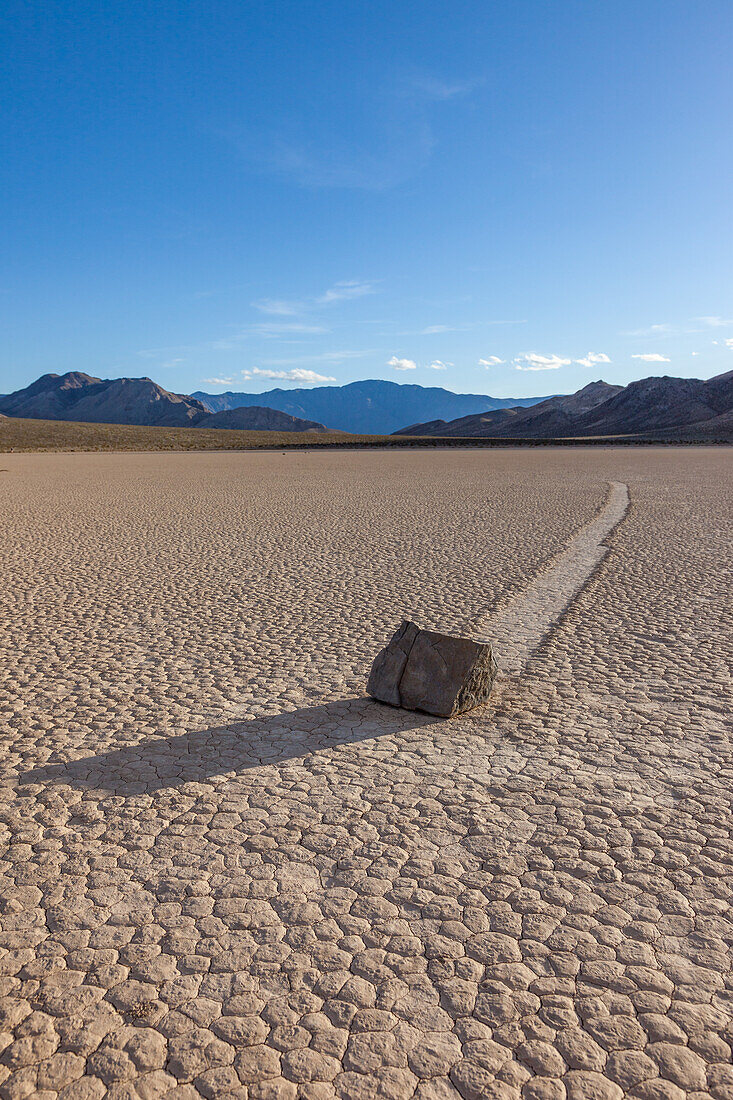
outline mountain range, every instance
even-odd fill
[[[390,434],[410,423],[441,418],[446,420],[513,406],[531,406],[544,398],[498,399],[487,395],[459,394],[437,387],[425,387],[382,380],[365,380],[344,385],[289,390],[277,389],[257,394],[227,392],[213,395],[200,391],[193,392],[192,399],[202,403],[213,412],[245,406],[261,405],[280,410],[294,416],[317,421],[331,429],[360,434]]]
[[[281,431],[327,431],[323,425],[270,408],[258,405],[215,413],[194,398],[170,392],[147,378],[104,380],[79,372],[70,372],[62,376],[48,373],[26,388],[9,395],[0,396],[0,415],[24,418],[135,425]]]
[[[449,422],[438,420],[410,426],[393,434],[415,436],[493,438],[566,438],[612,436],[634,436],[642,438],[703,438],[727,440],[733,439],[733,370],[706,381],[668,377],[650,377],[633,382],[625,387],[610,385],[600,380],[589,384],[574,394],[546,399],[528,408],[513,407],[455,419]]]
[[[105,423],[162,426],[191,426],[288,431],[340,430],[360,434],[388,434],[418,419],[441,417],[447,419],[514,405],[529,405],[543,398],[497,399],[487,395],[455,394],[448,390],[374,380],[314,389],[275,390],[258,394],[233,393],[180,395],[166,390],[148,378],[103,380],[78,371],[62,375],[46,374],[26,388],[0,397],[0,413],[15,417]]]
[[[361,434],[460,438],[539,439],[625,436],[635,438],[733,440],[733,371],[705,380],[666,377],[647,377],[623,387],[597,380],[571,395],[522,399],[494,399],[489,396],[455,394],[447,390],[373,380],[311,390],[277,390],[259,394],[175,394],[146,378],[104,380],[79,372],[45,375],[24,389],[0,397],[0,416],[48,420],[176,427],[196,427],[264,431],[323,432],[336,429]],[[428,420],[418,420],[416,413],[433,413]]]

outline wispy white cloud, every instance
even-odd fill
[[[471,93],[484,81],[480,78],[467,81],[463,80],[450,81],[427,75],[414,75],[406,81],[406,88],[428,99],[438,102],[449,100]]]
[[[574,362],[579,365],[590,368],[598,364],[607,364],[611,363],[611,359],[604,353],[597,353],[589,352],[585,357],[577,359]]]
[[[481,358],[478,360],[478,364],[486,368],[490,368],[497,365],[503,364],[504,360],[496,356],[489,356],[486,358]]]
[[[235,379],[231,377],[220,378],[220,377],[203,378],[203,383],[205,384],[221,386],[229,385],[234,383]]]
[[[326,352],[319,354],[304,355],[285,358],[269,358],[262,360],[266,365],[279,367],[321,363],[336,363],[364,358],[374,353],[373,350],[350,350]]]
[[[674,326],[667,323],[656,323],[645,327],[634,330],[627,331],[622,335],[635,337],[658,336],[666,336],[675,334],[679,330]]]
[[[522,371],[540,371],[558,369],[561,367],[571,365],[572,360],[564,358],[554,354],[549,356],[541,355],[534,352],[530,352],[519,356],[514,361],[515,369]]]
[[[416,369],[417,365],[415,361],[405,358],[401,358],[393,355],[388,361],[387,365],[392,367],[396,370],[403,371]]]
[[[264,313],[279,316],[289,316],[296,315],[302,311],[303,307],[302,302],[279,299],[264,298],[251,303],[253,307]]]
[[[319,374],[315,371],[299,368],[288,370],[279,370],[263,369],[255,367],[250,370],[241,370],[242,377],[249,380],[256,377],[295,382],[306,384],[336,382],[336,378]]]
[[[435,360],[428,364],[427,365],[428,369],[437,370],[445,370],[454,364],[449,363],[438,360]]]
[[[733,325],[733,319],[726,319],[720,316],[712,316],[702,316],[693,319],[709,327],[717,328],[718,327],[728,327]]]
[[[199,355],[212,351],[223,352],[241,349],[242,345],[252,338],[281,339],[286,342],[302,342],[297,338],[330,334],[332,329],[320,324],[314,324],[297,321],[279,321],[274,320],[258,322],[236,328],[232,327],[228,334],[211,340],[192,345],[182,345],[138,350],[137,354],[144,359],[157,359],[168,356],[168,361],[162,365],[176,365],[185,359],[177,357],[182,353],[189,355]]]
[[[684,335],[692,335],[702,333],[711,328],[713,329],[733,326],[733,319],[718,315],[705,315],[691,318],[679,323],[656,323],[643,328],[627,331],[622,335],[636,337],[668,337]]]
[[[254,308],[269,315],[278,316],[296,316],[313,310],[322,307],[376,293],[373,283],[363,280],[344,280],[338,282],[320,294],[300,299],[287,299],[265,298],[256,300],[251,303]]]
[[[295,335],[320,335],[330,333],[330,329],[321,325],[316,325],[296,322],[288,323],[271,323],[264,322],[251,325],[239,335],[244,336],[251,334],[272,337]]]
[[[473,326],[469,325],[461,326],[453,326],[445,324],[435,324],[418,329],[402,330],[393,335],[402,337],[425,336],[430,336],[463,331]],[[384,322],[387,326],[391,322]]]
[[[724,343],[729,349],[733,350],[733,338],[725,338]]]
[[[669,358],[657,353],[639,353],[637,354],[632,354],[630,358],[647,362],[667,363],[671,361]]]
[[[315,299],[316,305],[327,305],[337,302],[357,298],[375,293],[375,287],[369,282],[358,280],[345,280],[337,283]]]
[[[400,68],[392,78],[375,82],[360,105],[368,111],[370,125],[358,139],[345,132],[326,142],[318,127],[317,114],[296,111],[274,130],[269,116],[222,128],[219,135],[231,144],[241,158],[260,170],[275,174],[306,188],[353,189],[381,192],[397,186],[427,168],[436,145],[434,119],[438,111],[455,110],[459,101],[469,95],[481,81],[445,79],[433,73],[406,72]]]

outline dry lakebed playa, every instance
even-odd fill
[[[729,448],[593,447],[530,449],[208,453],[3,454],[0,458],[0,724],[2,735],[0,897],[0,1097],[76,1100],[154,1098],[502,1100],[730,1100],[733,1095],[731,631],[731,452]],[[380,704],[364,693],[370,663],[404,618],[430,629],[492,641],[500,671],[488,703],[449,721]]]

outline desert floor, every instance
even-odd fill
[[[474,451],[0,456],[0,661],[2,854],[0,861],[1,1098],[310,1098],[616,1100],[625,1094],[649,1100],[733,1096],[731,922],[733,847],[730,661],[731,450],[596,448]],[[607,556],[518,670],[505,672],[489,704],[450,722],[384,707],[363,697],[369,662],[404,616],[452,632],[479,623],[488,637],[510,607],[537,620],[536,585],[606,506],[612,480],[628,486],[630,507],[609,538]]]

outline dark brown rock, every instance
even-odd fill
[[[497,667],[489,644],[420,629],[412,622],[404,621],[385,648],[375,658],[367,684],[367,691],[372,697],[391,705],[447,717],[470,710],[488,698],[497,673]]]

